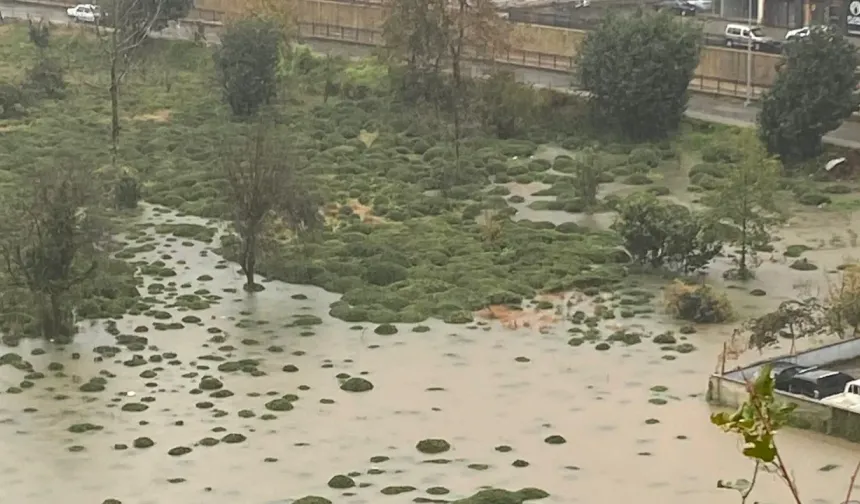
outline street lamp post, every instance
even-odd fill
[[[747,107],[750,105],[752,98],[751,71],[752,73],[752,12],[753,0],[749,0],[748,9],[748,30],[747,59],[746,82],[746,99],[743,106]]]

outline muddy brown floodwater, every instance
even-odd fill
[[[736,494],[715,488],[716,480],[748,477],[751,466],[739,453],[737,441],[710,425],[703,392],[731,326],[705,328],[687,337],[698,349],[688,354],[668,353],[649,340],[630,347],[615,342],[608,351],[597,351],[591,343],[570,347],[564,322],[540,332],[536,327],[505,329],[496,320],[484,326],[458,326],[429,321],[429,333],[412,333],[410,325],[399,325],[400,333],[386,336],[355,329],[326,315],[335,295],[310,287],[268,282],[264,291],[249,297],[231,290],[241,285],[242,277],[202,243],[172,239],[148,229],[146,239],[158,246],[134,259],[152,262],[169,253],[178,276],[169,278],[178,288],[155,296],[164,300],[204,288],[225,298],[205,311],[173,312],[172,322],[192,313],[203,320],[180,329],[134,333],[137,326],[153,326],[153,317],[126,317],[116,324],[121,333],[148,337],[147,348],[95,361],[94,347],[116,344],[102,323],[86,324],[73,344],[61,350],[30,340],[14,350],[47,375],[22,393],[0,393],[0,494],[4,503],[98,504],[109,498],[136,504],[275,504],[313,493],[341,503],[411,502],[415,497],[434,498],[424,490],[441,485],[451,490],[446,500],[466,496],[485,485],[509,488],[540,487],[551,493],[550,502],[696,504],[737,503]],[[779,440],[807,503],[840,503],[852,467],[860,455],[856,445],[807,432],[785,430]],[[732,291],[736,305],[757,310],[791,295],[794,283],[823,282],[823,272],[794,272],[781,263],[764,262],[754,283]],[[629,327],[655,332],[678,326],[656,314],[606,322],[608,328]],[[785,243],[818,241],[827,232],[818,220],[801,218]],[[787,502],[787,491],[773,477],[764,476],[753,498],[763,503]],[[806,255],[824,269],[833,268],[854,250],[822,248]],[[340,390],[337,374],[363,375],[376,386],[371,392],[351,393]],[[233,395],[214,399],[208,391],[192,393],[206,374],[218,377]],[[423,438],[445,438],[453,450],[437,456],[422,455],[414,447]],[[146,208],[141,222],[207,222]],[[224,362],[258,358],[257,372],[221,372],[215,368]],[[358,486],[345,494],[326,485],[332,475],[353,473]],[[263,405],[284,394],[298,395],[291,411],[269,412]],[[3,389],[20,384],[25,373],[7,365],[0,368]],[[80,392],[79,385],[98,375],[107,379],[104,392]],[[323,320],[318,326],[286,327],[298,315],[316,315]],[[385,486],[412,486],[414,491],[388,496],[379,493]],[[232,432],[239,443],[197,444],[203,438],[221,439]],[[88,423],[104,428],[82,433],[69,433],[70,425]],[[752,298],[746,290],[760,286],[777,297]],[[156,444],[148,448],[133,448],[134,439],[150,437]],[[174,447],[188,447],[192,451],[178,457],[167,454]],[[143,412],[120,409],[127,403],[149,406]],[[64,363],[63,374],[48,371],[50,362]],[[551,434],[565,437],[564,445],[544,442]],[[372,464],[373,456],[390,459]]]

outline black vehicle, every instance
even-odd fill
[[[776,361],[771,364],[771,377],[774,381],[774,385],[775,389],[788,392],[789,382],[793,376],[801,372],[816,369],[813,367],[803,367],[787,361]]]
[[[695,16],[697,11],[695,6],[683,0],[662,0],[654,5],[654,9],[660,11],[668,11],[673,12],[681,16]]]
[[[855,378],[845,373],[823,369],[806,369],[795,374],[790,379],[788,385],[788,392],[818,400],[823,398],[842,393],[847,383],[854,380]]]

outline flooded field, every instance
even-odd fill
[[[267,282],[265,291],[249,296],[234,289],[241,284],[240,274],[201,242],[178,240],[146,226],[165,222],[208,223],[147,208],[137,242],[155,244],[154,250],[137,254],[134,261],[163,261],[177,276],[147,279],[144,288],[164,305],[154,316],[127,316],[116,323],[117,340],[100,323],[85,326],[70,347],[58,348],[27,340],[13,350],[33,366],[17,365],[8,353],[0,370],[0,436],[4,441],[0,485],[8,502],[84,504],[113,499],[126,503],[286,503],[309,493],[345,503],[451,500],[472,494],[483,485],[506,488],[539,487],[550,493],[551,502],[606,502],[731,503],[736,495],[715,488],[716,480],[748,477],[751,466],[739,454],[736,441],[710,425],[703,392],[731,327],[701,328],[673,350],[648,340],[650,335],[677,328],[657,313],[606,322],[604,329],[635,331],[645,337],[638,345],[614,341],[605,348],[570,336],[571,323],[559,321],[550,328],[503,328],[496,320],[463,326],[431,322],[422,327],[398,323],[396,334],[376,335],[373,325],[357,327],[327,317],[327,306],[337,297],[316,288]],[[807,502],[839,502],[859,452],[855,446],[808,432],[785,431],[780,440]],[[790,297],[793,282],[822,280],[822,273],[800,273],[766,260],[752,286]],[[755,495],[760,502],[785,502],[785,489],[767,475]],[[835,267],[850,250],[820,250],[807,254],[824,268]],[[451,449],[427,456],[415,448],[422,439],[445,439]],[[349,376],[369,379],[374,389],[357,393],[339,389]],[[734,297],[761,311],[760,299],[737,290]],[[798,227],[791,232],[807,241],[819,239],[816,230]],[[212,302],[211,307],[176,302],[187,295]],[[328,487],[336,475],[348,476],[343,490]],[[572,298],[572,309],[590,310],[589,302]]]
[[[132,178],[133,202],[142,194],[149,203],[122,228],[120,261],[105,261],[104,290],[87,285],[93,296],[74,300],[80,329],[68,346],[24,337],[9,327],[0,350],[0,504],[232,504],[429,503],[455,501],[486,487],[522,489],[551,503],[723,504],[737,502],[737,494],[717,489],[717,481],[751,477],[752,464],[741,456],[737,440],[710,425],[704,391],[737,324],[799,294],[826,294],[837,267],[859,257],[853,212],[859,188],[851,182],[826,197],[842,212],[793,203],[791,220],[756,269],[756,279],[742,284],[722,279],[732,263],[731,253],[717,258],[704,280],[727,292],[737,318],[730,324],[695,327],[668,319],[661,295],[669,276],[638,276],[609,228],[615,219],[611,203],[641,190],[690,207],[719,183],[689,173],[704,162],[704,146],[733,149],[734,133],[686,122],[677,138],[651,145],[600,144],[594,165],[602,168],[595,214],[580,213],[587,205],[569,181],[576,156],[594,154],[587,131],[569,131],[575,100],[560,108],[532,93],[537,120],[522,138],[500,138],[480,132],[463,139],[456,184],[447,186],[453,159],[447,129],[429,111],[391,103],[387,68],[379,61],[337,62],[344,76],[365,76],[340,90],[368,88],[366,97],[332,96],[320,84],[332,61],[306,59],[315,71],[295,76],[307,92],[283,102],[272,139],[296,148],[296,174],[319,199],[327,225],[318,240],[291,240],[287,229],[275,229],[258,269],[291,282],[265,281],[263,291],[247,295],[238,266],[218,254],[225,220],[235,217],[221,164],[248,129],[228,114],[210,49],[200,45],[164,46],[164,56],[124,84],[119,182],[97,167],[111,165],[105,143],[105,87],[77,85],[99,74],[105,49],[78,30],[55,33],[72,85],[65,102],[44,99],[28,106],[27,115],[0,124],[0,175],[10,199],[36,182],[28,160],[48,165],[62,152],[79,161],[110,193]],[[805,431],[785,430],[778,436],[806,504],[839,504],[860,452],[855,445]],[[23,24],[0,32],[0,69],[16,78],[42,57]],[[783,504],[789,495],[777,479],[763,473],[750,502]],[[5,293],[6,322],[33,308],[21,297]],[[224,239],[225,256],[237,258],[235,241]],[[748,350],[727,366],[761,358]],[[803,271],[789,268],[794,260],[805,260]],[[710,169],[726,168],[718,155]],[[522,311],[509,308],[526,298]]]

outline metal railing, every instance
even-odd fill
[[[190,21],[202,21],[215,23],[219,23],[223,22],[226,15],[225,12],[208,9],[193,8],[187,17]]]
[[[506,19],[511,22],[532,24],[587,31],[596,29],[601,20],[600,16],[593,16],[576,15],[564,13],[547,13],[537,12],[524,8],[511,8],[506,11]],[[707,46],[724,46],[726,42],[725,36],[718,33],[702,33],[702,43]],[[772,47],[762,48],[765,52],[779,52],[779,45],[774,43]]]
[[[691,82],[689,88],[692,91],[720,96],[730,96],[740,98],[746,98],[747,94],[747,89],[745,81],[734,80],[715,77],[696,75]],[[770,86],[752,85],[751,93],[751,97],[754,101],[760,99],[763,93],[769,89]]]
[[[569,72],[573,67],[573,60],[571,56],[515,49],[512,48],[503,52],[498,52],[491,56],[485,55],[479,55],[472,50],[468,56],[474,59],[493,60],[497,62],[522,67],[564,72]],[[323,39],[341,41],[363,45],[380,46],[385,45],[381,30],[355,28],[337,25],[300,22],[299,27],[299,35],[308,38]]]
[[[506,17],[510,22],[525,23],[556,27],[572,29],[587,30],[594,30],[601,20],[598,17],[588,18],[561,13],[551,13],[537,12],[524,8],[511,8],[506,11],[507,15]]]
[[[513,49],[497,53],[489,57],[471,52],[469,57],[485,60],[491,59],[495,62],[525,68],[548,71],[568,73],[573,69],[574,60],[571,56]],[[317,23],[299,23],[299,33],[301,37],[316,39],[337,41],[370,46],[383,46],[384,42],[381,30],[355,28],[343,26]],[[742,81],[709,76],[695,75],[690,84],[690,90],[722,96],[746,97],[746,83]],[[758,99],[769,86],[755,85],[752,91],[753,98]]]

